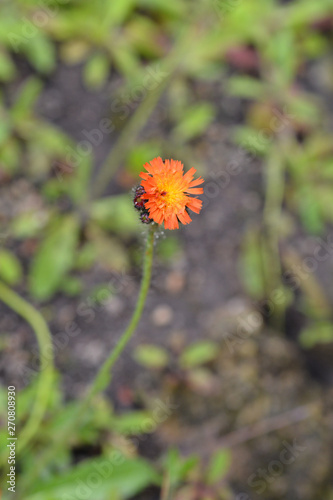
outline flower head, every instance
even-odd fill
[[[194,187],[204,183],[204,179],[200,178],[193,180],[196,169],[192,168],[184,174],[183,169],[183,165],[180,161],[170,160],[163,161],[159,156],[143,166],[149,173],[143,172],[139,173],[142,179],[141,184],[145,191],[141,196],[142,200],[146,200],[145,207],[149,212],[149,217],[159,224],[164,223],[166,229],[177,229],[179,226],[179,221],[184,224],[188,224],[192,220],[189,215],[188,210],[189,209],[198,214],[202,207],[202,201],[191,195],[203,194],[203,188]]]

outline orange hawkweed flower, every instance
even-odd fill
[[[194,187],[203,183],[204,181],[201,177],[195,180],[192,179],[197,169],[192,168],[184,174],[183,169],[183,165],[180,161],[172,160],[163,160],[159,157],[144,165],[148,173],[144,172],[139,173],[142,179],[141,184],[145,191],[141,198],[146,200],[145,207],[149,212],[149,217],[159,224],[163,222],[166,229],[178,229],[179,225],[179,221],[184,224],[188,224],[192,220],[188,213],[188,209],[199,214],[202,207],[202,201],[190,195],[203,194],[203,188]]]

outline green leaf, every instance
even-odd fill
[[[318,344],[324,344],[333,342],[333,325],[329,322],[319,322],[310,326],[301,332],[299,339],[301,345],[305,348],[310,348]]]
[[[110,63],[109,58],[104,54],[100,53],[92,56],[89,60],[85,66],[84,71],[84,80],[87,86],[92,89],[97,89],[103,86],[103,85],[107,80],[110,68]]]
[[[322,0],[319,2],[314,2],[311,0],[301,0],[288,4],[288,9],[286,13],[285,12],[286,25],[294,26],[298,29],[300,25],[307,25],[315,20],[319,19],[325,15],[331,13],[332,5],[331,0]]]
[[[244,240],[244,244],[240,260],[240,274],[247,292],[252,296],[259,299],[265,296],[266,289],[265,284],[265,252],[263,251],[258,232],[254,229],[249,231]]]
[[[254,78],[246,76],[237,76],[229,79],[228,84],[228,90],[231,95],[239,97],[246,98],[256,99],[262,97],[264,88],[262,82]]]
[[[33,107],[42,89],[42,85],[41,81],[36,78],[31,77],[24,85],[20,90],[19,94],[16,98],[15,103],[11,110],[11,116],[16,125],[20,122],[20,121],[29,117],[33,109]]]
[[[320,207],[323,217],[327,220],[331,222],[333,220],[332,207],[333,209],[332,192],[332,187],[328,185],[323,185],[318,187],[318,188],[314,190],[312,188],[312,195],[315,196]],[[324,184],[325,180],[323,183]]]
[[[242,148],[246,150],[251,152],[253,156],[257,156],[260,157],[266,155],[269,151],[272,141],[263,141],[258,133],[258,131],[253,128],[248,126],[243,126],[242,125],[235,127],[233,134],[234,136],[234,141]]]
[[[133,411],[127,414],[123,414],[119,417],[115,417],[112,421],[112,429],[122,434],[126,435],[130,435],[141,434],[147,432],[147,421],[153,422],[152,416],[148,412],[144,411]]]
[[[5,113],[1,113],[1,107],[0,109],[0,136],[1,156],[1,162],[3,162],[6,166],[6,161],[3,155],[4,147],[5,142],[10,138],[10,135],[12,131],[11,123],[10,122],[6,115],[3,114]]]
[[[110,432],[112,429],[113,417],[112,410],[108,402],[100,396],[94,399],[93,403],[85,412],[80,422],[80,426],[76,426],[72,431],[71,436],[72,442],[82,444],[95,443],[99,438],[102,431]],[[48,419],[42,425],[39,432],[39,438],[41,443],[48,443],[51,436],[63,435],[71,424],[71,422],[80,409],[80,404],[78,400],[61,405],[61,399],[57,406],[53,408]],[[29,470],[33,467],[33,463],[31,466],[27,465],[25,473],[29,473]],[[62,448],[66,449],[65,441],[63,441]],[[54,338],[57,343],[57,333]],[[53,457],[52,461],[53,463],[57,457]],[[62,468],[65,466],[62,463]]]
[[[13,136],[6,141],[8,142],[1,146],[1,166],[5,171],[11,175],[17,171],[20,165],[20,157],[21,153],[20,146],[19,142]],[[1,137],[0,142],[1,144]],[[1,130],[0,133],[1,136]]]
[[[82,292],[82,288],[83,288],[82,282],[78,277],[72,276],[65,276],[61,284],[61,290],[65,292],[68,295],[73,297],[78,295]]]
[[[311,233],[318,234],[322,234],[325,228],[325,222],[323,214],[321,207],[320,198],[314,194],[316,194],[311,184],[303,186],[298,186],[296,193],[296,195],[298,202],[298,206],[299,214],[306,229]]]
[[[299,122],[303,124],[313,126],[321,122],[322,118],[319,106],[312,94],[308,93],[300,93],[292,96],[292,97],[288,103],[288,111],[293,120],[294,121]]]
[[[24,422],[28,417],[31,411],[38,389],[39,380],[38,376],[29,381],[29,384],[24,387],[19,393],[20,404],[17,407],[17,416],[18,422]],[[50,398],[48,403],[52,416],[56,408],[59,407],[62,397],[61,391],[59,383],[59,378],[57,374],[53,381],[52,390],[49,396]],[[37,375],[39,375],[39,369],[37,368],[34,370],[30,369]],[[27,366],[23,366],[20,375],[25,373],[24,370]]]
[[[175,137],[179,137],[184,140],[188,140],[193,138],[203,133],[212,121],[215,115],[214,107],[209,103],[201,103],[192,107],[185,112],[183,117],[180,122],[175,128],[173,133]]]
[[[190,345],[182,354],[180,359],[180,363],[183,368],[189,368],[203,364],[211,361],[216,358],[218,351],[216,343],[209,341],[199,341]]]
[[[111,2],[106,2],[105,5],[106,11],[105,9],[103,23],[105,23],[109,26],[114,26],[123,23],[126,18],[131,12],[135,5],[135,0],[114,0]]]
[[[0,252],[0,275],[5,281],[11,285],[15,285],[21,280],[22,276],[22,269],[21,265],[19,261],[15,256],[15,255],[10,252],[6,250],[2,249]]]
[[[198,457],[194,456],[191,456],[184,460],[177,449],[169,449],[167,455],[165,459],[165,469],[167,470],[171,486],[176,486],[179,482],[185,479],[187,474],[195,468],[198,463]]]
[[[64,183],[67,188],[68,194],[76,204],[82,204],[83,202],[88,196],[89,185],[91,177],[92,165],[93,163],[91,153],[85,157],[81,157],[79,163],[75,166],[75,170],[72,177],[69,181]],[[62,177],[60,177],[60,181],[63,183]]]
[[[289,30],[280,30],[274,34],[274,37],[270,37],[263,49],[263,51],[267,58],[272,62],[275,67],[279,68],[275,75],[275,79],[278,85],[281,86],[288,85],[295,75],[297,65],[299,64],[299,57],[296,50],[297,48],[293,33]]]
[[[228,471],[231,463],[231,455],[229,450],[225,449],[217,451],[211,459],[208,467],[207,476],[207,480],[208,484],[213,484],[221,480]]]
[[[128,44],[123,43],[119,43],[112,47],[112,52],[113,58],[115,65],[120,72],[128,78],[135,79],[140,72],[140,65],[139,61],[138,56],[132,47]]]
[[[40,32],[31,38],[27,44],[24,49],[31,64],[40,72],[44,74],[50,73],[55,66],[56,60],[56,54],[54,45],[52,41],[45,35],[41,32]]]
[[[9,56],[4,52],[0,51],[0,81],[4,81],[6,82],[11,80],[15,77],[16,73],[16,69],[14,64]]]
[[[99,200],[94,203],[91,210],[91,214],[92,220],[98,223],[102,227],[116,232],[120,234],[130,235],[137,232],[141,229],[141,225],[139,222],[138,216],[132,205],[130,197],[127,195],[119,195]]]
[[[169,361],[169,356],[166,350],[160,347],[150,344],[142,344],[136,348],[134,352],[134,359],[140,364],[148,368],[153,368],[160,369],[166,367]]]
[[[126,459],[119,451],[114,451],[104,457],[96,459],[86,460],[65,474],[63,471],[58,477],[53,478],[49,478],[45,481],[36,481],[32,490],[25,493],[25,500],[57,500],[61,498],[63,500],[74,500],[79,497],[88,500],[94,500],[101,498],[107,498],[111,493],[119,495],[123,499],[128,499],[135,495],[151,484],[159,484],[160,480],[158,475],[155,471],[148,463],[141,459]]]
[[[73,265],[78,237],[78,231],[79,229],[77,217],[70,215],[61,218],[52,226],[38,250],[32,265],[29,277],[29,282],[30,290],[34,297],[41,300],[49,299],[59,287],[63,278]]]
[[[79,251],[77,254],[75,262],[75,269],[82,270],[86,270],[90,268],[93,264],[95,260],[97,255],[97,251],[96,247],[93,243],[89,242],[87,242]]]
[[[17,238],[25,238],[32,237],[36,236],[45,225],[49,217],[49,214],[35,211],[36,212],[30,212],[22,213],[17,216],[12,223],[11,231],[13,235]]]

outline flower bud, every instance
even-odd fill
[[[149,224],[154,221],[149,217],[149,215],[148,211],[143,211],[140,216],[141,221],[146,224]]]

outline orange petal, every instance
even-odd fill
[[[204,180],[202,177],[198,177],[200,178],[194,180],[190,182],[189,187],[193,187],[201,184],[205,181]]]
[[[184,224],[189,224],[192,220],[189,215],[185,210],[183,213],[181,213],[177,214],[178,217],[181,223],[182,222]]]
[[[187,203],[188,208],[194,212],[196,213],[200,213],[202,206],[202,201],[195,198],[191,198]]]
[[[160,172],[164,167],[164,163],[161,157],[157,157],[150,162],[152,172],[155,173]],[[149,171],[148,168],[147,170]],[[145,167],[146,169],[146,166]]]
[[[180,161],[171,159],[171,167],[173,171],[181,172],[182,174],[183,170],[183,165]]]
[[[203,192],[203,188],[190,188],[185,192],[192,194],[202,194]]]
[[[153,213],[155,214],[150,214],[155,222],[159,224],[161,224],[163,220],[163,214],[162,212],[157,210],[157,211]]]
[[[171,216],[166,219],[165,220],[165,228],[168,229],[172,230],[180,228],[179,227],[179,225],[177,217],[175,214],[172,214]]]
[[[185,173],[184,178],[184,179],[188,184],[191,181],[196,171],[197,170],[193,167],[191,167],[189,171]]]
[[[145,172],[140,172],[139,176],[144,179],[147,180],[150,178],[151,178],[149,174]]]
[[[149,163],[147,163],[142,166],[146,169],[148,173],[152,175],[154,172],[154,167]]]

